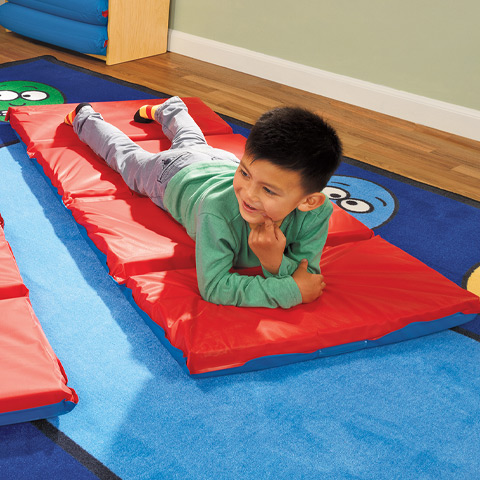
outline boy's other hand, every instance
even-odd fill
[[[326,285],[322,274],[313,274],[307,271],[308,264],[308,260],[304,259],[300,263],[297,269],[292,276],[300,290],[302,297],[302,303],[308,303],[312,302],[321,296]]]
[[[248,241],[249,246],[258,258],[264,269],[275,275],[278,273],[282,261],[286,243],[286,238],[279,226],[274,223],[270,217],[265,217],[265,223],[256,225],[251,230]]]

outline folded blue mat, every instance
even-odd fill
[[[9,0],[9,3],[12,3],[54,15],[82,22],[89,23],[96,25],[107,25],[108,0],[70,0],[66,3],[65,0]]]
[[[89,54],[106,55],[106,43],[108,38],[106,26],[94,25],[53,15],[9,2],[0,6],[0,25],[16,33],[41,41],[83,53]]]

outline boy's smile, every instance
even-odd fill
[[[260,159],[253,161],[245,153],[234,176],[233,185],[242,218],[251,225],[264,224],[266,216],[279,225],[286,216],[296,208],[308,202],[309,196],[303,188],[301,182],[302,178],[299,172],[286,169],[276,165],[268,160]]]

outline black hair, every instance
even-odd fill
[[[298,107],[279,107],[264,113],[253,126],[246,143],[245,152],[254,161],[260,159],[269,161],[278,166],[290,170],[299,172],[302,179],[302,186],[308,194],[321,191],[326,185],[333,174],[340,164],[342,155],[342,147],[341,142],[334,128],[316,114],[308,110]]]

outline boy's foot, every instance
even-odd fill
[[[85,106],[92,106],[88,103],[80,103],[77,107],[68,114],[66,116],[64,120],[64,123],[68,125],[73,126],[73,122],[75,117],[81,109]]]
[[[141,107],[137,111],[134,116],[134,121],[140,123],[150,123],[155,120],[154,116],[156,109],[161,105],[145,105]]]

